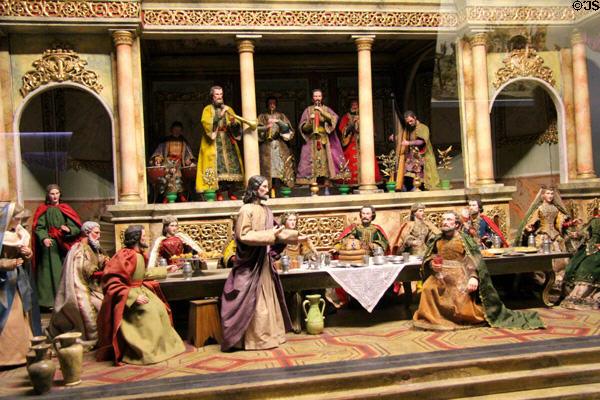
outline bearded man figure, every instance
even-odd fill
[[[93,221],[87,221],[82,224],[81,231],[81,240],[70,249],[66,256],[55,300],[55,305],[47,331],[49,337],[52,338],[62,333],[73,331],[77,331],[82,333],[81,341],[87,346],[92,347],[97,343],[98,337],[96,320],[103,301],[103,294],[99,279],[94,279],[94,273],[102,270],[109,259],[101,248],[99,240],[101,235],[99,224]]]
[[[98,317],[98,329],[99,335],[97,357],[97,361],[112,360],[117,364],[125,363],[142,365],[157,363],[168,359],[185,351],[185,345],[172,326],[171,311],[156,279],[164,279],[168,273],[178,270],[177,266],[147,268],[148,259],[144,250],[148,247],[144,228],[140,225],[131,225],[126,230],[124,236],[124,248],[118,251],[106,265],[102,281],[103,285],[104,299]]]
[[[503,328],[537,329],[545,327],[537,312],[529,311],[513,311],[506,308],[500,299],[491,281],[489,273],[477,245],[471,237],[459,231],[459,216],[453,212],[443,214],[442,225],[442,234],[435,237],[426,251],[422,268],[433,272],[424,283],[419,306],[413,317],[414,326],[418,328],[437,330],[452,330],[468,328],[488,322],[492,327]]]
[[[233,183],[244,181],[244,173],[241,155],[237,142],[241,140],[242,134],[241,125],[234,117],[235,113],[231,108],[223,103],[223,89],[219,86],[214,86],[209,90],[212,103],[204,107],[201,120],[204,131],[202,135],[198,163],[196,186],[196,192],[202,192],[208,189],[217,190],[221,187],[228,190],[230,200],[238,200],[233,194]],[[207,182],[204,177],[207,171],[212,171],[216,178],[214,182]],[[219,193],[217,200],[223,200],[223,196]]]
[[[287,229],[277,224],[270,209],[261,203],[268,199],[269,188],[267,178],[256,175],[249,179],[243,205],[240,210],[235,228],[236,254],[232,259],[233,267],[226,281],[221,298],[221,318],[223,335],[222,350],[226,351],[235,348],[251,350],[274,348],[285,342],[285,332],[292,328],[283,290],[272,256],[282,252],[287,244],[307,241],[306,236],[299,235],[298,231]]]

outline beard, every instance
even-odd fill
[[[149,245],[147,243],[139,242],[138,243],[140,249],[145,249],[149,247]]]
[[[268,194],[269,193],[262,195],[259,193],[257,193],[257,195],[260,200],[264,200],[264,201],[268,200],[269,197]]]
[[[416,125],[417,124],[411,125],[407,123],[406,125],[406,129],[408,132],[412,132],[416,129]]]
[[[223,101],[221,100],[216,100],[218,101],[213,101],[213,106],[214,104],[215,108],[221,108],[223,105]]]
[[[456,227],[442,226],[441,229],[441,231],[445,234],[453,233],[456,229]]]
[[[92,249],[96,252],[99,252],[101,249],[99,240],[92,239],[88,237],[88,243]]]

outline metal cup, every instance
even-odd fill
[[[368,265],[370,264],[370,257],[367,253],[367,255],[363,255],[362,258],[362,262],[363,264]]]
[[[284,273],[288,273],[290,266],[290,260],[289,256],[285,255],[284,254],[281,258],[281,264],[282,272]]]
[[[331,254],[327,253],[325,253],[324,256],[324,266],[329,267],[331,263]]]
[[[408,252],[404,252],[402,253],[403,261],[404,263],[408,263],[410,259],[410,253]]]
[[[182,270],[183,275],[186,280],[190,280],[193,275],[193,270],[190,263],[186,261],[186,262],[183,263]]]
[[[297,258],[297,260],[299,268],[301,268],[304,261],[304,259],[303,255],[298,255]]]

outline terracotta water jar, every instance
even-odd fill
[[[73,386],[79,384],[81,381],[80,376],[81,378],[83,351],[83,346],[75,341],[81,336],[81,332],[68,332],[57,336],[54,339],[54,343],[59,361],[63,377],[64,383],[67,386]]]
[[[30,347],[35,353],[35,357],[27,367],[28,374],[35,391],[38,394],[42,394],[47,392],[51,389],[56,367],[52,361],[48,359],[47,355],[50,345],[45,343]]]
[[[302,305],[305,315],[306,329],[309,334],[319,334],[323,331],[324,327],[324,314],[325,302],[318,293],[311,295],[307,295]],[[319,308],[320,304],[322,306]],[[307,310],[307,305],[309,307]]]

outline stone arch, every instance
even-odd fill
[[[555,87],[551,85],[546,81],[536,77],[516,77],[508,80],[497,88],[491,97],[488,111],[491,117],[491,115],[495,100],[505,87],[515,82],[524,81],[534,82],[544,89],[552,100],[557,114],[558,143],[559,155],[559,164],[560,182],[564,183],[568,181],[568,163],[567,152],[566,129],[566,123],[565,106],[560,94]]]
[[[12,130],[15,134],[20,136],[20,128],[22,116],[24,111],[33,99],[44,92],[60,88],[72,88],[82,91],[91,96],[100,104],[105,111],[110,121],[112,154],[113,186],[115,201],[118,201],[118,181],[116,164],[117,160],[116,148],[115,125],[115,121],[113,112],[105,100],[97,93],[86,86],[81,84],[69,81],[62,82],[50,82],[26,94],[17,107],[14,114]],[[21,151],[20,137],[16,137],[14,141],[14,150],[16,165],[17,201],[22,205],[24,201],[23,194],[23,175]]]

